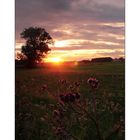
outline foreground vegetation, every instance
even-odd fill
[[[112,62],[110,63],[85,64],[63,65],[52,65],[45,68],[29,69],[17,69],[16,72],[16,138],[19,140],[58,140],[90,140],[94,139],[99,140],[124,140],[124,91],[124,62]]]

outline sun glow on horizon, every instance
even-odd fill
[[[45,57],[44,62],[49,62],[59,64],[57,63],[62,63],[63,61],[61,58],[57,57],[49,57],[51,58],[46,58]]]

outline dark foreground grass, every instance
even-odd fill
[[[52,127],[44,116],[47,114],[51,117],[51,109],[48,108],[58,103],[58,99],[57,98],[59,94],[63,94],[65,89],[67,89],[67,87],[60,88],[59,80],[65,80],[69,83],[72,84],[76,82],[80,83],[79,92],[81,96],[83,102],[85,98],[90,101],[92,97],[92,91],[87,83],[87,79],[92,76],[96,77],[100,82],[98,90],[96,90],[96,93],[99,98],[102,98],[105,94],[108,98],[108,95],[111,95],[111,101],[120,104],[124,109],[124,101],[125,93],[124,80],[125,82],[124,75],[124,63],[120,62],[115,62],[111,63],[102,63],[92,64],[66,65],[54,65],[47,67],[43,68],[29,69],[16,69],[16,136],[17,140],[56,140],[61,138],[53,133]],[[90,119],[86,120],[88,121],[82,123],[81,125],[77,123],[71,122],[71,124],[75,124],[70,128],[70,132],[75,136],[73,137],[64,139],[70,139],[89,140],[96,139],[96,129],[92,123]],[[120,116],[124,118],[124,111],[120,113],[111,115],[107,113],[104,113],[105,116],[100,125],[103,129],[102,132],[104,136],[108,136],[108,128],[112,128],[115,122]],[[117,136],[115,135],[108,138],[113,140],[117,139],[118,140],[124,140],[124,133]],[[74,118],[75,115],[76,114],[70,113],[69,117],[73,115]],[[71,118],[68,120],[68,116],[65,120],[70,122]],[[47,90],[43,90],[43,88],[47,88]]]

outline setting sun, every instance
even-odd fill
[[[51,57],[53,58],[49,58],[45,59],[45,63],[46,62],[58,63],[62,62],[62,59],[58,57]]]
[[[57,58],[50,58],[50,61],[53,62],[57,63],[63,61],[61,59],[56,57]]]

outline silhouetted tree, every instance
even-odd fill
[[[26,57],[26,59],[28,63],[27,63],[29,67],[31,67],[35,66],[38,62],[42,61],[42,58],[44,58],[48,52],[48,51],[52,50],[48,47],[48,44],[53,44],[53,40],[49,33],[45,31],[45,29],[37,27],[28,27],[30,28],[25,28],[23,32],[21,34],[21,38],[23,38],[27,41],[26,42],[24,46],[23,45],[21,51]]]

